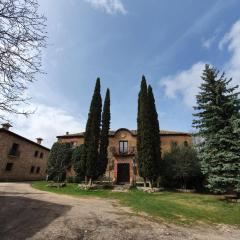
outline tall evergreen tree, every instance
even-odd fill
[[[193,122],[193,126],[199,129],[199,134],[204,140],[200,149],[200,156],[202,171],[205,175],[208,183],[207,186],[212,192],[221,193],[231,191],[240,192],[240,146],[239,142],[240,134],[238,130],[240,104],[239,93],[236,92],[237,86],[233,87],[229,86],[232,80],[233,79],[226,79],[224,73],[219,76],[219,72],[214,68],[206,65],[202,76],[203,82],[200,87],[200,91],[197,97],[197,106],[193,108],[198,112],[193,115],[197,118]]]
[[[152,89],[152,88],[149,84],[148,89],[148,93],[149,109],[149,113],[150,117],[149,118],[151,122],[150,123],[151,126],[150,129],[152,137],[152,146],[154,149],[154,159],[155,165],[153,174],[152,174],[154,178],[158,179],[160,175],[161,161],[161,151],[160,144],[161,146],[160,137],[160,131],[158,117],[157,110],[156,112],[155,100]]]
[[[142,77],[141,87],[138,98],[138,106],[137,129],[137,154],[138,168],[139,174],[144,180],[144,184],[146,187],[146,180],[148,180],[151,187],[153,183],[158,177],[160,173],[160,149],[159,126],[158,119],[156,110],[155,106],[155,102],[151,86],[148,89],[145,77]]]
[[[147,101],[147,85],[146,81],[145,76],[142,76],[142,78],[140,90],[138,97],[138,106],[137,125],[137,155],[138,171],[140,176],[143,177],[144,182],[144,186],[146,186],[146,178],[144,166],[145,155],[145,150],[144,146],[145,142],[143,138],[144,136],[144,129],[146,129],[146,121],[145,112]]]
[[[101,119],[102,101],[100,91],[100,80],[101,79],[97,78],[94,92],[91,103],[86,126],[84,146],[84,154],[82,154],[83,160],[82,158],[82,163],[86,162],[85,163],[86,169],[86,177],[89,181],[89,185],[93,184],[92,183],[92,179],[97,176],[97,172],[98,152],[99,148],[100,128]]]
[[[106,172],[106,170],[108,162],[108,150],[109,138],[108,140],[110,125],[110,120],[111,116],[110,111],[110,91],[111,90],[107,89],[105,98],[104,103],[102,117],[102,127],[100,137],[100,143],[99,158],[98,175],[101,176]]]

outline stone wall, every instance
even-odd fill
[[[192,140],[190,135],[163,135],[160,137],[161,143],[162,156],[165,152],[169,152],[171,150],[171,146],[174,142],[175,143],[178,145],[182,145],[186,144],[188,145],[192,145]]]
[[[49,151],[45,148],[41,147],[41,145],[32,143],[23,139],[10,134],[6,131],[1,131],[0,134],[0,181],[14,181],[37,180],[42,180],[46,178],[46,172],[47,162]],[[16,156],[11,155],[10,153],[13,143],[19,144],[19,148],[17,152]],[[11,170],[7,171],[6,167],[8,163],[11,164],[12,162],[12,166]],[[36,151],[38,151],[38,156],[34,156]]]

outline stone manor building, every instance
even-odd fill
[[[137,130],[129,130],[125,128],[121,128],[117,130],[109,132],[108,164],[106,174],[106,178],[110,178],[114,183],[131,183],[140,180],[137,171],[136,155],[137,135]],[[191,134],[183,132],[168,131],[161,130],[159,135],[161,142],[162,155],[165,152],[170,150],[172,145],[183,145],[187,146],[192,144]],[[70,134],[67,132],[66,134],[61,136],[57,136],[59,142],[70,142],[73,147],[80,145],[84,143],[84,133]],[[74,176],[74,171],[72,165],[67,172],[67,176]]]

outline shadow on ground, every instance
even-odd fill
[[[16,240],[22,240],[31,237],[49,224],[54,220],[64,214],[71,209],[71,206],[56,204],[38,200],[17,196],[0,196],[0,240],[8,240],[12,239]]]

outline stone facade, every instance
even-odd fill
[[[130,130],[122,128],[115,131],[109,131],[109,137],[108,158],[109,160],[105,178],[111,179],[111,180],[116,183],[132,182],[141,181],[141,179],[138,175],[137,170],[136,156],[137,134],[136,130]],[[179,145],[191,145],[192,143],[191,135],[187,133],[182,132],[178,132],[168,131],[161,130],[159,136],[161,141],[161,145],[162,155],[165,152],[170,151],[172,144]],[[74,146],[80,145],[84,143],[84,133],[72,134],[67,133],[66,135],[60,136],[57,137],[59,142],[70,142]],[[69,168],[67,172],[67,176],[74,176],[74,172],[73,168]]]
[[[41,145],[41,138],[37,139],[38,142],[34,142],[10,131],[6,128],[6,124],[4,127],[0,129],[0,181],[19,181],[38,180],[42,180],[46,178],[46,173],[47,161],[49,153],[49,149]]]

